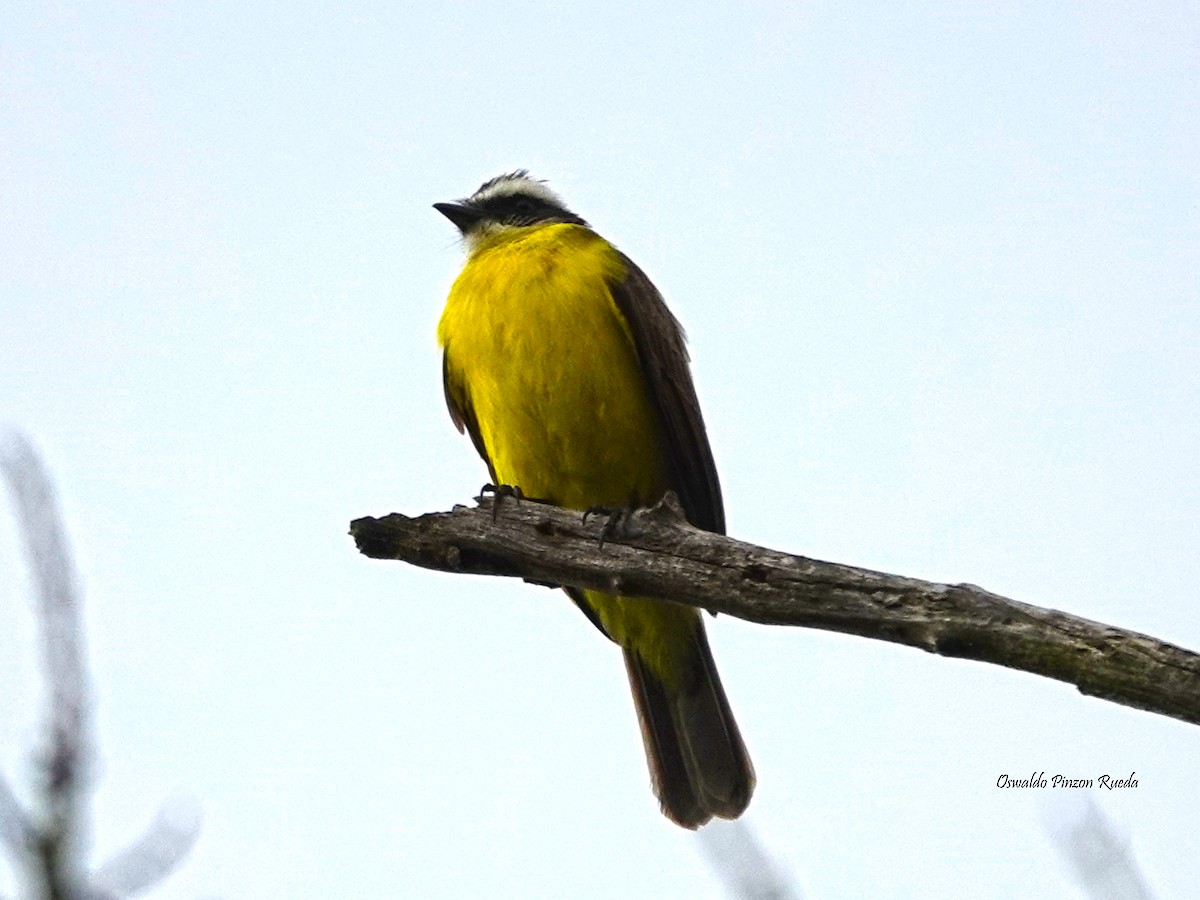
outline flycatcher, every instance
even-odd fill
[[[521,494],[575,510],[654,505],[668,489],[675,491],[691,524],[719,534],[726,530],[717,474],[690,372],[683,331],[646,274],[594,230],[543,183],[518,170],[488,181],[466,200],[434,204],[462,233],[467,251],[466,265],[453,285],[438,328],[446,402],[455,425],[468,433],[495,483],[519,489]],[[718,676],[700,613],[693,607],[569,588],[567,592],[598,629],[622,648],[655,792],[667,817],[682,826],[695,829],[713,817],[737,818],[749,804],[755,782],[753,768]]]

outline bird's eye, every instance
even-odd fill
[[[516,199],[514,207],[517,212],[524,213],[530,213],[534,211],[535,205],[531,199],[522,197]]]

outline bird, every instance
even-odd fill
[[[569,208],[547,184],[521,169],[490,178],[466,199],[433,204],[460,232],[467,258],[451,288],[438,325],[445,398],[454,426],[467,433],[486,465],[494,486],[573,510],[629,510],[657,503],[669,491],[675,492],[688,522],[703,530],[726,533],[721,488],[691,373],[683,329],[652,282],[636,264]],[[700,611],[691,606],[567,587],[569,596],[604,635],[622,648],[654,791],[665,817],[684,828],[695,829],[716,817],[734,820],[746,810],[755,786],[755,772],[717,672]]]

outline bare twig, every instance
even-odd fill
[[[199,829],[195,814],[182,820],[164,811],[145,836],[104,867],[90,884],[85,872],[83,839],[86,823],[87,772],[91,756],[89,733],[90,690],[83,644],[79,596],[74,565],[50,480],[30,443],[18,433],[0,432],[0,470],[9,486],[35,585],[43,651],[43,666],[49,685],[49,747],[41,761],[36,816],[25,813],[7,782],[0,778],[0,842],[12,853],[33,889],[51,900],[115,900],[141,892],[171,872],[194,844]]]
[[[695,529],[682,520],[672,494],[656,507],[640,511],[599,546],[602,521],[582,522],[579,513],[529,501],[504,500],[499,517],[493,519],[493,498],[481,498],[479,506],[409,518],[400,514],[355,520],[350,527],[361,553],[373,558],[395,559],[442,571],[519,577],[539,584],[572,586],[683,603],[761,623],[806,626],[904,644],[941,655],[993,663],[1074,684],[1083,693],[1200,725],[1200,655],[1145,635],[1011,600],[971,585],[939,584],[786,554]]]
[[[175,802],[165,805],[141,838],[117,854],[97,870],[92,879],[93,888],[105,891],[116,897],[131,897],[142,893],[163,880],[175,870],[195,845],[200,833],[200,818],[198,810],[192,804]]]
[[[86,819],[79,808],[85,796],[81,786],[86,775],[88,731],[87,715],[90,695],[80,631],[77,580],[68,543],[59,515],[54,491],[36,453],[22,436],[8,435],[0,459],[13,500],[37,594],[39,620],[42,630],[43,664],[50,688],[49,719],[49,746],[42,763],[43,782],[41,786],[44,821],[37,830],[38,853],[44,864],[48,896],[55,900],[70,898],[81,880],[78,864],[80,857],[80,826]]]
[[[0,774],[0,842],[12,853],[19,856],[29,852],[36,842],[36,833],[28,815],[22,807],[7,780]]]
[[[1059,810],[1050,829],[1053,842],[1070,868],[1073,877],[1084,895],[1092,900],[1153,900],[1153,894],[1146,882],[1127,839],[1120,836],[1096,803],[1089,799],[1083,806],[1082,815],[1071,815],[1065,810]]]

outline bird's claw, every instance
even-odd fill
[[[614,507],[603,505],[594,505],[587,508],[582,515],[582,520],[585,525],[590,516],[606,516],[607,520],[600,530],[598,545],[602,550],[606,540],[627,526],[632,517],[633,507]]]
[[[511,498],[519,505],[525,496],[520,487],[514,485],[486,483],[480,490],[480,495],[475,499],[480,503],[488,493],[493,495],[492,512],[492,519],[494,523],[497,519],[498,511],[503,498]]]

